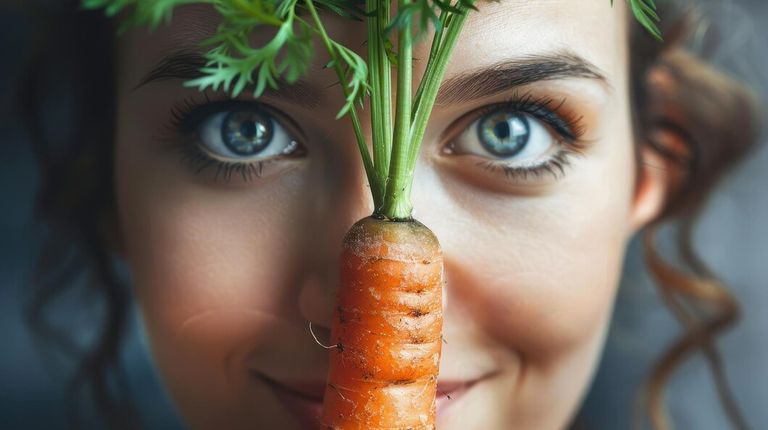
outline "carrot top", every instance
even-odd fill
[[[418,153],[443,75],[469,11],[475,8],[476,0],[397,0],[394,14],[391,0],[82,0],[85,8],[104,8],[110,17],[129,9],[125,25],[147,25],[154,27],[171,20],[174,8],[185,4],[210,4],[223,17],[216,33],[202,43],[209,49],[205,56],[208,61],[199,78],[188,81],[185,85],[203,90],[223,90],[235,97],[249,87],[257,99],[268,86],[276,89],[280,80],[291,84],[308,72],[313,56],[313,35],[320,38],[329,58],[327,66],[335,71],[346,101],[336,117],[349,115],[371,189],[376,216],[398,220],[410,219],[412,210],[410,195]],[[329,36],[318,12],[320,8],[354,20],[365,20],[367,27],[367,60]],[[412,94],[412,52],[414,46],[430,28],[434,29],[424,75],[418,85],[416,93]],[[637,20],[658,40],[662,37],[655,23],[659,20],[654,0],[626,0]],[[370,102],[373,153],[369,152],[358,113],[367,97]],[[253,47],[249,39],[250,32],[259,25],[274,29],[273,38],[262,46]],[[393,101],[392,67],[396,69],[397,96]]]

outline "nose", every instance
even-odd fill
[[[358,153],[349,151],[342,156],[329,156],[313,174],[313,192],[308,206],[306,219],[308,228],[305,249],[306,274],[300,282],[298,297],[298,304],[301,316],[311,322],[317,334],[330,327],[339,275],[339,258],[344,235],[355,222],[373,212],[373,204],[369,185]],[[356,149],[355,142],[349,142],[348,148]],[[318,334],[321,339],[326,336]]]

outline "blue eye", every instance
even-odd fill
[[[274,125],[271,118],[259,112],[251,111],[237,111],[228,113],[223,119],[221,130],[222,139],[225,145],[234,153],[241,155],[255,155],[262,151],[272,141]]]
[[[526,116],[518,113],[504,112],[496,112],[486,116],[481,119],[477,126],[478,137],[482,146],[491,154],[504,158],[513,157],[522,151],[528,143],[531,136],[531,128],[528,120]]]
[[[566,99],[557,100],[530,94],[516,94],[502,102],[484,106],[458,119],[456,132],[443,148],[443,155],[459,155],[455,160],[460,171],[469,174],[473,179],[501,173],[503,178],[520,184],[540,180],[543,174],[551,174],[556,180],[563,177],[572,157],[581,155],[587,147],[587,142],[581,139],[585,131],[580,117],[568,106]],[[486,183],[493,187],[498,183],[494,180]],[[465,163],[466,159],[473,160],[472,164]],[[476,176],[477,171],[483,176]]]
[[[284,127],[269,112],[253,107],[244,106],[240,108],[209,114],[200,121],[198,128],[201,149],[213,158],[221,161],[242,163],[263,160],[281,155],[292,155],[299,145]]]
[[[202,100],[192,99],[184,100],[172,108],[171,115],[172,147],[180,151],[182,161],[196,176],[206,172],[213,181],[230,182],[233,177],[240,177],[245,182],[282,171],[296,165],[293,161],[304,158],[307,154],[306,146],[294,137],[301,129],[289,117],[270,107],[254,101],[224,99],[214,102],[205,94]]]
[[[494,110],[471,123],[451,144],[451,149],[454,153],[476,155],[497,162],[503,162],[506,167],[530,167],[546,161],[561,148],[560,141],[555,135],[542,121],[529,114],[502,108]]]

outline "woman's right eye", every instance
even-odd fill
[[[206,151],[211,157],[224,162],[238,162],[242,163],[258,161],[281,155],[292,155],[299,144],[280,123],[268,112],[255,108],[219,112],[209,116],[201,122],[198,129],[199,141],[202,150]]]
[[[304,147],[272,112],[255,102],[236,101],[210,102],[195,106],[190,102],[174,110],[174,126],[181,135],[181,147],[185,161],[189,162],[194,173],[199,174],[213,166],[217,180],[222,179],[228,182],[234,173],[246,180],[262,176],[265,165],[283,158],[295,158],[305,155]]]

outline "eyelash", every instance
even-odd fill
[[[235,108],[239,106],[252,105],[253,102],[238,101],[223,97],[219,99],[211,99],[207,93],[202,93],[203,99],[199,97],[191,97],[183,100],[171,108],[171,119],[167,129],[168,135],[165,140],[170,143],[172,148],[181,155],[182,161],[188,165],[194,174],[198,175],[211,167],[215,167],[214,181],[222,180],[227,183],[231,182],[233,174],[238,175],[246,182],[261,177],[265,166],[277,159],[265,159],[247,163],[239,162],[230,162],[214,158],[201,149],[197,143],[190,144],[190,139],[197,139],[197,128],[202,121],[210,115]]]
[[[583,155],[588,143],[583,137],[586,129],[583,123],[583,116],[576,116],[563,108],[568,100],[564,98],[558,102],[549,97],[537,97],[530,93],[516,93],[503,101],[482,107],[468,114],[472,123],[487,114],[501,110],[506,110],[528,114],[543,122],[557,134],[557,144],[561,147],[550,159],[538,165],[523,167],[513,166],[497,161],[479,161],[475,165],[493,173],[502,173],[507,180],[526,180],[530,178],[540,178],[546,175],[550,175],[556,179],[564,177],[567,167],[571,165],[572,157]]]
[[[503,174],[507,180],[525,180],[531,177],[538,178],[548,174],[558,179],[563,177],[572,157],[582,155],[587,142],[582,139],[585,129],[582,123],[583,117],[573,115],[563,109],[566,99],[557,102],[551,97],[537,97],[529,93],[521,94],[515,93],[504,101],[484,106],[466,115],[474,122],[479,118],[494,111],[505,110],[524,113],[544,122],[558,136],[557,143],[561,148],[550,159],[538,165],[523,167],[513,166],[497,161],[479,161],[476,165],[490,172]],[[190,144],[190,138],[196,139],[197,127],[207,116],[229,109],[254,103],[223,98],[212,100],[206,92],[201,97],[189,97],[171,108],[171,119],[168,125],[168,136],[165,140],[172,144],[173,149],[180,153],[183,162],[187,163],[194,174],[199,174],[211,167],[217,168],[213,179],[230,182],[234,173],[246,181],[261,177],[264,167],[277,159],[266,159],[248,163],[222,161],[212,157],[200,148],[197,143]]]

